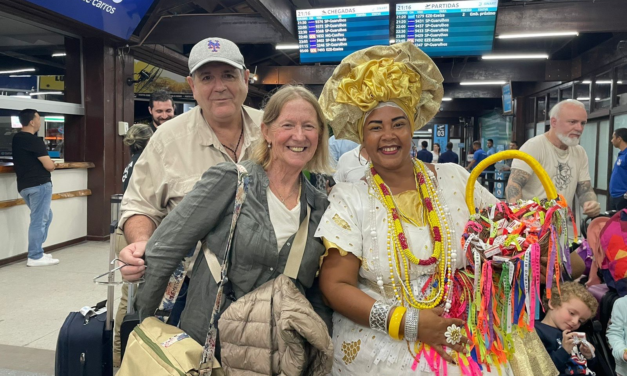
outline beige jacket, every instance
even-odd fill
[[[222,315],[218,323],[221,348],[221,364],[227,374],[232,376],[277,375],[293,376],[304,375],[326,375],[331,371],[333,360],[333,346],[325,324],[313,310],[312,306],[287,276],[281,275],[275,279],[267,283],[233,303]]]

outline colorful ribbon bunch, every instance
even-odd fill
[[[467,333],[474,345],[471,354],[473,360],[485,366],[505,364],[514,352],[513,337],[534,329],[534,318],[539,313],[540,287],[541,279],[540,272],[541,256],[548,257],[546,279],[548,293],[554,279],[559,286],[562,264],[570,271],[569,254],[567,246],[567,218],[572,216],[562,199],[557,201],[534,200],[513,205],[499,203],[473,216],[467,224],[462,240],[462,246],[471,265],[468,273],[474,273],[472,291],[467,318]],[[473,373],[462,373],[469,376]]]

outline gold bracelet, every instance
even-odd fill
[[[403,337],[399,335],[400,328],[406,309],[405,307],[399,306],[393,311],[388,330],[391,337],[396,340],[403,340]]]

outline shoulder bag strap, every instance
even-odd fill
[[[226,246],[224,261],[221,268],[221,279],[219,282],[214,305],[209,324],[209,328],[204,347],[199,370],[201,376],[207,376],[211,374],[213,368],[217,338],[217,324],[216,319],[220,312],[224,285],[228,281],[227,274],[230,257],[232,239],[237,221],[248,190],[249,178],[247,170],[241,164],[236,164],[238,171],[238,180],[234,208],[230,230]]]
[[[309,205],[307,205],[307,213],[294,238],[286,263],[283,274],[293,279],[297,279],[300,267],[305,250],[311,209]]]

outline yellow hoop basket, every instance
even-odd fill
[[[475,184],[480,174],[489,166],[498,162],[509,159],[519,159],[525,162],[531,167],[533,171],[539,178],[547,194],[547,198],[550,200],[558,200],[558,193],[550,177],[537,160],[528,154],[517,150],[506,151],[500,152],[488,157],[482,161],[475,167],[470,175],[466,189],[466,203],[470,213],[473,214],[477,212],[474,201],[474,190]]]

